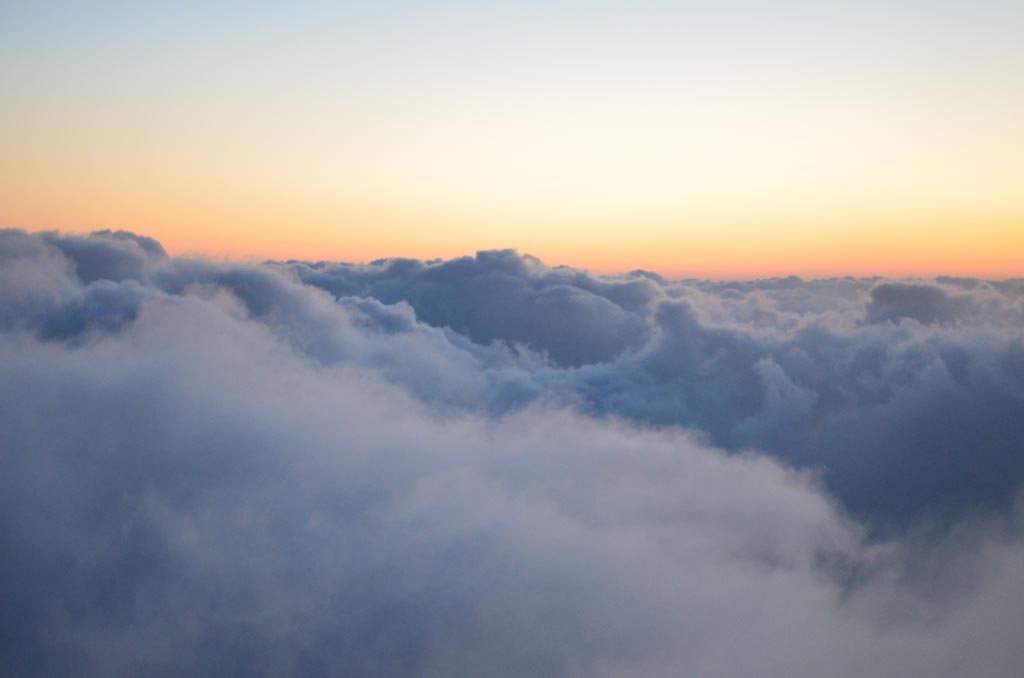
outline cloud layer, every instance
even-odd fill
[[[232,263],[170,258],[155,241],[119,231],[78,236],[1,231],[0,236],[0,550],[0,672],[16,675],[547,675],[616,676],[1015,675],[1024,617],[1024,564],[1018,496],[1024,472],[1024,285],[1019,281],[774,280],[740,283],[665,280],[645,272],[604,279],[504,251],[444,262],[389,260],[366,265],[302,262]]]

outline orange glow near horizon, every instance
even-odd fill
[[[480,160],[431,175],[429,164],[442,159],[437,149],[415,163],[381,153],[391,164],[361,176],[359,163],[320,168],[302,153],[287,162],[264,149],[259,157],[240,155],[237,145],[204,155],[201,148],[172,148],[156,141],[144,148],[124,147],[124,139],[82,134],[43,144],[43,134],[24,134],[0,158],[0,226],[84,232],[105,228],[132,230],[159,239],[171,253],[237,258],[367,261],[385,257],[452,258],[485,249],[510,248],[536,256],[550,265],[565,264],[607,275],[642,268],[670,277],[745,278],[796,275],[805,277],[860,276],[928,277],[943,274],[998,278],[1024,276],[1024,192],[1018,192],[1012,152],[984,154],[993,144],[960,155],[963,166],[925,168],[918,154],[883,167],[880,157],[822,163],[820,159],[765,162],[740,154],[733,160],[758,170],[734,176],[726,166],[701,174],[702,164],[671,169],[660,155],[656,171],[638,169],[619,176],[609,169],[572,172],[574,162],[567,151],[551,155],[558,168],[537,175],[521,167],[488,167]],[[629,156],[633,149],[620,148],[616,156]]]
[[[524,229],[516,237],[514,227],[495,223],[490,231],[477,221],[435,220],[394,210],[385,214],[353,210],[344,218],[296,209],[290,222],[271,210],[260,212],[257,204],[233,211],[229,205],[200,220],[184,208],[164,203],[153,209],[141,204],[115,219],[98,209],[84,219],[56,214],[43,220],[27,214],[11,220],[9,226],[80,233],[106,228],[130,230],[159,239],[171,255],[240,259],[292,259],[364,262],[390,257],[445,259],[474,254],[477,250],[511,248],[537,257],[549,265],[568,265],[600,274],[615,274],[637,269],[651,270],[669,278],[744,279],[793,275],[809,278],[844,276],[928,277],[948,275],[998,279],[1024,276],[1024,219],[1018,216],[928,217],[909,215],[889,221],[818,221],[808,224],[762,221],[716,223],[711,218],[698,225],[641,223],[603,229],[568,226]],[[624,240],[622,233],[635,234]]]
[[[592,140],[614,132],[614,120],[565,140],[517,123],[505,130],[523,135],[513,140],[492,140],[494,129],[464,130],[442,142],[417,142],[417,135],[437,136],[418,129],[410,138],[355,149],[299,143],[249,143],[258,133],[161,137],[147,128],[134,137],[116,127],[63,128],[57,135],[46,121],[17,120],[0,162],[0,226],[85,232],[103,228],[126,229],[158,238],[171,253],[220,257],[365,261],[386,257],[449,258],[495,248],[514,248],[553,265],[562,264],[612,274],[643,267],[668,277],[737,278],[795,275],[806,277],[962,275],[995,278],[1024,276],[1024,121],[989,125],[984,134],[941,137],[938,130],[912,132],[902,127],[839,140],[827,124],[800,134],[788,123],[773,130],[746,129],[744,143],[714,144],[662,121],[662,131],[640,133],[634,123],[595,151]],[[737,129],[709,128],[722,141]],[[687,144],[697,144],[698,153],[686,156]]]

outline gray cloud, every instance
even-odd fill
[[[507,251],[481,252],[474,258],[467,257],[431,265],[411,260],[384,260],[372,266],[291,263],[288,267],[304,282],[326,290],[339,297],[353,296],[372,297],[386,303],[405,301],[414,308],[420,320],[432,326],[447,326],[481,344],[499,340],[528,344],[546,353],[559,366],[574,366],[611,360],[627,349],[640,347],[646,339],[645,306],[658,295],[655,287],[645,278],[612,282],[597,280],[568,268],[550,269],[535,259]]]
[[[152,260],[167,257],[163,247],[154,239],[124,231],[96,231],[88,236],[63,235],[53,232],[42,233],[43,238],[66,255],[73,264],[76,275],[84,284],[103,279],[118,281],[129,279],[144,280],[148,263]]]
[[[248,314],[297,351],[323,365],[359,365],[408,390],[431,406],[499,414],[535,402],[570,406],[589,415],[621,417],[642,424],[690,427],[704,432],[713,444],[734,452],[754,447],[791,464],[817,470],[847,508],[881,531],[923,520],[949,521],[976,510],[1006,511],[1024,479],[1024,460],[1016,443],[1024,434],[1024,283],[955,279],[909,282],[849,278],[811,281],[789,278],[736,283],[668,282],[644,271],[607,279],[500,250],[449,261],[383,260],[370,265],[292,262],[239,265],[167,258],[157,243],[121,232],[79,237],[7,231],[3,275],[10,280],[0,313],[3,326],[30,329],[42,338],[77,340],[91,332],[114,330],[133,319],[141,303],[153,297],[222,293],[239,300]]]
[[[867,322],[877,323],[887,321],[898,321],[904,318],[909,318],[925,324],[954,321],[959,315],[956,302],[942,289],[935,285],[930,285],[899,283],[885,283],[874,286],[871,291],[871,300],[867,308],[866,318]]]
[[[742,283],[670,282],[642,272],[605,279],[501,251],[448,262],[390,260],[369,265],[290,262],[242,265],[170,258],[154,242],[125,234],[70,236],[0,231],[0,550],[0,672],[16,675],[564,675],[609,676],[1016,675],[1024,587],[1019,492],[1024,473],[1019,444],[1024,418],[1023,286],[1017,281],[772,280]]]

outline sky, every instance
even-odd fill
[[[551,262],[611,273],[643,268],[672,277],[746,278],[779,275],[972,275],[992,278],[1024,275],[1024,4],[1007,0],[964,2],[575,2],[230,2],[4,2],[0,10],[0,227],[83,233],[98,229],[129,229],[158,238],[171,254],[200,253],[217,257],[368,261],[383,257],[449,258],[495,248],[514,248]]]
[[[1019,678],[1024,659],[1024,2],[1012,1],[522,2],[0,2],[0,554],[0,674],[23,676],[484,676],[851,678]]]

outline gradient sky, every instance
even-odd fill
[[[1024,275],[1024,3],[1014,1],[934,2],[556,2],[175,2],[0,2],[0,226],[79,231],[122,227],[159,238],[172,253],[363,260],[386,256],[451,257],[486,248],[513,247],[546,260],[611,272],[643,267],[671,275],[738,277],[781,274]]]

